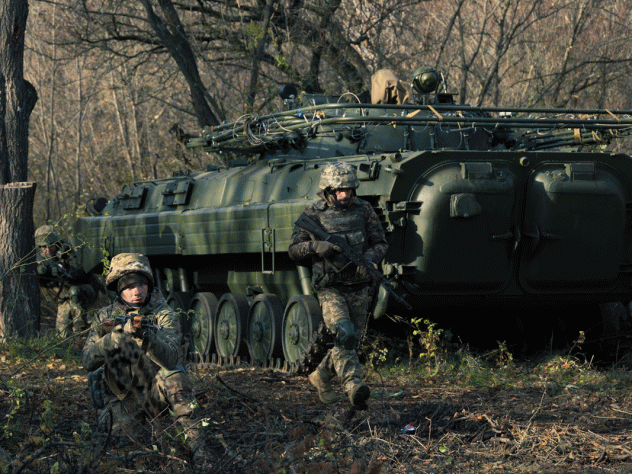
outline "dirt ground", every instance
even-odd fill
[[[229,418],[219,423],[224,438],[243,459],[242,464],[227,453],[217,459],[218,465],[226,464],[225,470],[244,471],[257,451],[270,450],[270,464],[260,472],[278,472],[279,467],[287,468],[285,472],[382,472],[403,473],[448,472],[632,472],[632,435],[630,431],[632,418],[627,390],[605,394],[598,387],[564,386],[544,388],[528,385],[510,389],[491,388],[474,389],[414,380],[409,383],[375,379],[372,383],[374,397],[368,411],[351,413],[345,400],[332,407],[321,405],[304,377],[253,370],[232,370],[209,375],[209,387],[221,392],[228,390],[232,397],[209,397],[209,406],[215,405],[222,411],[237,410],[244,422]]]
[[[0,413],[4,424],[0,436],[0,463],[11,473],[26,472],[164,472],[265,473],[498,473],[632,473],[632,411],[629,391],[630,377],[626,370],[598,370],[567,357],[552,356],[536,364],[530,362],[514,363],[498,368],[483,367],[474,357],[457,369],[398,371],[366,368],[373,394],[367,411],[352,411],[346,399],[328,407],[320,403],[306,376],[252,367],[194,367],[190,372],[202,409],[200,417],[205,428],[208,456],[204,464],[196,463],[177,439],[177,431],[168,418],[138,424],[139,439],[115,447],[97,430],[96,415],[88,395],[86,374],[79,362],[78,347],[36,356],[32,361],[4,346],[0,351]]]

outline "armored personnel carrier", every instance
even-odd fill
[[[137,252],[149,256],[158,286],[174,308],[182,309],[184,329],[191,333],[198,358],[246,356],[255,362],[298,363],[322,317],[310,285],[309,263],[298,265],[286,255],[295,222],[306,206],[316,199],[321,168],[334,160],[356,165],[360,184],[356,194],[373,205],[382,221],[390,247],[380,269],[413,310],[407,311],[381,290],[376,292],[372,310],[376,318],[386,312],[410,317],[438,307],[502,308],[501,313],[482,312],[476,316],[478,323],[491,328],[517,308],[533,308],[534,320],[542,307],[629,302],[632,295],[632,158],[604,151],[609,141],[632,133],[631,111],[500,108],[456,105],[453,95],[444,90],[441,73],[425,66],[415,72],[410,89],[385,69],[375,76],[369,102],[350,94],[334,97],[302,94],[291,84],[281,89],[285,110],[264,116],[246,115],[233,122],[207,128],[188,144],[226,157],[226,166],[175,174],[170,178],[130,183],[112,200],[99,199],[90,208],[92,216],[78,219],[73,233],[83,242],[78,252],[86,272],[101,272],[103,253]],[[609,315],[605,327],[614,334],[620,324]],[[597,313],[592,325],[603,327]],[[457,316],[471,319],[474,310]]]

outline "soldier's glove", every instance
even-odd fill
[[[123,340],[127,337],[123,330],[123,328],[121,325],[117,325],[111,332],[102,337],[102,341],[103,347],[105,351],[109,352],[114,350],[118,348],[121,344]]]
[[[47,274],[48,272],[48,267],[43,263],[39,263],[37,266],[37,273],[39,276],[43,276]]]
[[[51,268],[51,273],[53,277],[58,277],[60,276],[60,272],[58,267],[53,265]]]
[[[141,329],[137,328],[133,325],[133,318],[129,318],[126,322],[124,326],[123,331],[127,334],[135,338],[142,337],[142,334]]]
[[[150,335],[152,332],[151,330],[139,328],[134,326],[133,322],[133,318],[129,318],[124,327],[124,333],[128,335],[144,350],[147,348],[147,344],[149,341]]]
[[[341,252],[341,248],[338,246],[326,241],[312,241],[312,249],[315,254],[322,258],[327,258],[332,256],[337,253]]]
[[[69,289],[68,294],[72,303],[76,306],[81,307],[81,302],[82,304],[80,292],[81,294],[81,292],[80,288],[76,286],[73,286]]]
[[[370,277],[369,270],[369,269],[363,266],[359,266],[357,269],[357,275],[362,278],[367,278],[369,275]],[[377,264],[373,263],[372,264],[377,270]]]

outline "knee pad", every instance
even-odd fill
[[[354,324],[348,319],[343,319],[335,324],[334,328],[335,332],[335,337],[334,346],[341,348],[348,350],[352,350],[356,349],[357,339]]]

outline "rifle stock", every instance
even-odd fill
[[[409,303],[396,293],[392,285],[387,279],[383,273],[376,268],[373,263],[367,259],[360,253],[354,249],[343,239],[327,232],[322,226],[304,213],[296,220],[295,225],[309,232],[320,240],[327,241],[341,248],[341,253],[357,266],[366,268],[368,275],[381,286],[400,304],[408,310],[413,309]]]

